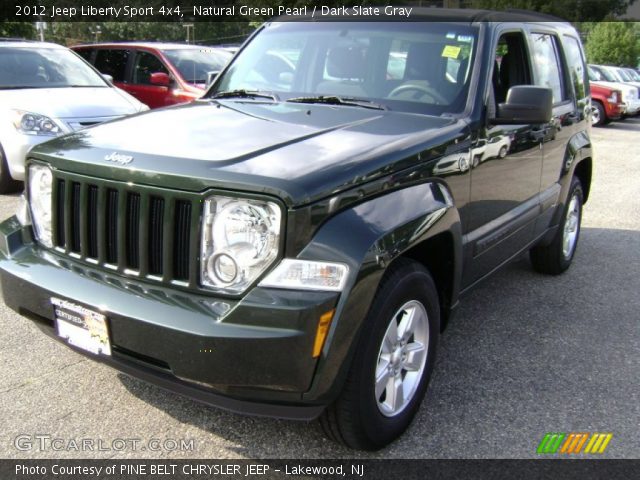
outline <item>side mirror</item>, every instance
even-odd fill
[[[155,72],[150,74],[150,83],[157,86],[162,86],[167,87],[169,86],[171,82],[170,78],[168,74],[163,72]]]
[[[108,82],[111,83],[113,83],[113,76],[109,75],[110,74],[105,74],[101,73],[102,78]]]
[[[525,85],[510,87],[507,95],[506,102],[498,105],[496,118],[491,119],[491,123],[498,125],[503,124],[538,124],[547,123],[551,120],[552,116],[553,94],[550,88]]]
[[[210,71],[208,72],[207,73],[207,81],[206,86],[209,87],[215,80],[221,71]]]

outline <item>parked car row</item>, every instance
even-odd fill
[[[233,56],[226,48],[214,48],[191,45],[164,43],[128,43],[85,44],[71,48],[102,73],[111,76],[114,84],[150,107],[155,108],[193,101],[201,96],[205,88]]]
[[[155,108],[188,102],[201,96],[207,86],[233,56],[227,48],[213,48],[179,44],[153,43],[134,43],[83,45],[68,49],[57,44],[0,38],[0,194],[19,189],[25,176],[24,161],[27,152],[31,147],[54,137],[107,121]]]
[[[615,121],[640,114],[640,76],[634,69],[611,66],[595,65],[590,64],[587,68],[591,87],[593,113],[592,118],[593,126],[602,126]]]

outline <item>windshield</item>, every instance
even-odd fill
[[[614,70],[618,75],[621,79],[622,81],[627,82],[632,81],[631,77],[622,69],[619,68]]]
[[[62,48],[39,48],[35,47],[23,48],[0,48],[0,88],[51,88],[74,87],[109,87],[99,74],[98,74],[73,52]]]
[[[319,23],[269,23],[235,58],[232,65],[216,83],[209,96],[225,92],[240,90],[272,93],[282,100],[310,101],[314,98],[338,97],[342,99],[356,99],[370,101],[393,110],[432,114],[454,113],[464,111],[478,36],[478,28],[460,24],[378,22],[374,23]]]
[[[605,68],[599,68],[598,70],[607,81],[614,82],[620,82],[620,80],[615,74],[615,73]]]
[[[637,81],[640,80],[640,76],[638,73],[631,69],[626,69],[626,71],[630,78],[631,77],[633,81]]]
[[[600,70],[605,77],[611,82],[624,82],[624,80],[618,73],[615,69],[611,68],[604,67],[600,69]]]
[[[593,72],[595,78],[594,81],[601,81],[618,82],[618,80],[609,72],[604,69],[593,66],[589,67],[590,72]]]
[[[222,50],[206,48],[194,49],[164,50],[163,53],[180,73],[184,80],[189,83],[207,83],[208,72],[220,72],[232,56],[230,53]]]

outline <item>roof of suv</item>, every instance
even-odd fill
[[[497,11],[474,9],[456,9],[420,7],[414,7],[411,12],[411,17],[409,21],[459,22],[475,23],[476,22],[494,22],[498,23],[509,22],[560,22],[567,23],[567,21],[561,18],[541,13],[515,9],[511,9],[503,11]],[[336,16],[314,17],[309,15],[305,16],[296,18],[314,21],[334,21],[338,19],[346,21],[353,17]],[[361,20],[380,21],[380,17],[368,16],[367,15],[355,17]],[[283,16],[272,19],[274,21],[295,21],[292,17]],[[385,17],[385,19],[392,17]]]
[[[77,45],[71,48],[110,47],[136,47],[149,48],[161,50],[188,49],[200,49],[205,48],[204,46],[182,43],[154,42],[108,42],[104,43],[95,43]],[[212,47],[205,47],[210,48]]]
[[[58,48],[63,49],[67,47],[61,45],[53,43],[45,42],[41,42],[33,40],[20,39],[6,38],[0,38],[0,48],[4,47],[21,48],[33,48],[37,46],[39,48]]]

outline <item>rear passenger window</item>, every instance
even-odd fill
[[[107,74],[112,76],[115,82],[124,82],[126,67],[129,55],[129,50],[103,50],[101,49],[97,51],[94,67],[103,74]]]
[[[151,84],[150,78],[152,73],[156,73],[160,72],[169,74],[169,73],[160,60],[155,55],[145,52],[138,52],[135,63],[133,74],[133,84]]]
[[[573,37],[566,36],[564,37],[565,53],[571,78],[576,94],[576,98],[579,99],[586,97],[586,91],[585,87],[586,81],[586,73],[585,64],[580,45],[577,39]]]
[[[75,52],[88,62],[91,63],[91,56],[94,50],[90,49],[81,49],[83,50],[79,50],[75,51]]]
[[[557,45],[557,40],[554,36],[547,34],[533,34],[533,52],[535,69],[537,74],[536,83],[539,86],[551,88],[553,92],[553,100],[554,104],[560,103],[567,98],[564,90]]]

